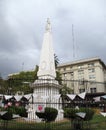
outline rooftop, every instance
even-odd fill
[[[74,61],[63,63],[58,65],[58,67],[64,67],[65,66],[78,64],[90,62],[95,61],[99,61],[106,69],[106,66],[102,60],[98,57],[94,57],[92,58],[88,58]]]

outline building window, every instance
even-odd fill
[[[70,72],[71,78],[74,76],[74,73],[72,72]]]
[[[85,92],[85,89],[79,89],[79,93]]]
[[[83,81],[84,77],[84,70],[78,70],[78,80]]]
[[[91,73],[94,73],[95,72],[95,68],[91,68],[87,70],[89,71],[87,72]]]
[[[94,63],[90,63],[89,62],[88,67],[94,67]]]
[[[78,81],[79,85],[84,85],[84,80],[83,79]]]
[[[84,67],[84,65],[80,65],[79,64],[78,69],[83,69]]]
[[[96,88],[90,88],[91,93],[96,93]]]
[[[74,68],[72,67],[74,66],[70,66],[70,69]]]
[[[67,73],[64,73],[63,76],[64,79],[67,79]]]
[[[89,75],[89,80],[95,80],[95,78],[96,78],[94,74],[93,75]]]
[[[67,77],[67,74],[65,72],[64,77]]]
[[[84,74],[84,70],[78,70],[78,75],[83,75]]]
[[[66,68],[63,68],[64,71],[66,71]]]

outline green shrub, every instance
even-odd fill
[[[1,116],[0,117],[1,119],[6,120],[11,120],[12,118],[12,112],[8,111],[8,112]]]
[[[86,114],[85,119],[84,120],[88,121],[92,119],[94,114],[95,113],[93,109],[89,108],[80,108],[79,111],[81,112],[85,112]]]
[[[36,115],[40,118],[45,119],[45,113],[43,112],[36,112]]]
[[[76,117],[76,113],[79,111],[77,109],[69,108],[65,108],[64,111],[64,116],[65,118],[74,119]]]
[[[86,115],[84,119],[85,120],[87,121],[92,119],[94,114],[94,110],[90,108],[81,108],[78,110],[77,108],[77,110],[74,108],[65,108],[64,111],[64,117],[71,119],[75,119],[77,117],[76,113],[81,112],[87,113],[86,114]]]
[[[57,116],[58,112],[57,109],[49,107],[46,107],[44,113],[38,112],[36,112],[36,115],[40,118],[44,119],[46,122],[50,122],[55,120]]]
[[[21,107],[15,107],[16,114],[18,114],[23,117],[27,117],[28,115],[26,110],[25,107],[19,106]]]
[[[26,109],[22,106],[17,107],[15,106],[11,106],[7,108],[2,108],[2,111],[7,111],[12,114],[17,114],[23,117],[27,117],[28,114],[27,113]]]

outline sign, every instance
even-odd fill
[[[45,108],[43,104],[39,104],[38,106],[37,104],[37,112],[44,112],[45,110]]]

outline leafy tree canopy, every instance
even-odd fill
[[[20,73],[11,75],[6,82],[7,86],[7,88],[5,88],[9,91],[5,91],[5,94],[14,94],[18,91],[23,91],[25,95],[26,94],[32,92],[32,90],[29,84],[32,83],[37,79],[38,79],[37,75],[38,69],[39,68],[36,64],[35,70],[31,71],[21,71]],[[59,81],[59,84],[62,84],[62,80],[61,75],[59,71],[56,71],[56,80]],[[55,55],[57,54],[54,54],[55,66],[56,68],[59,63],[59,60],[57,56]],[[11,89],[11,93],[10,91]]]

